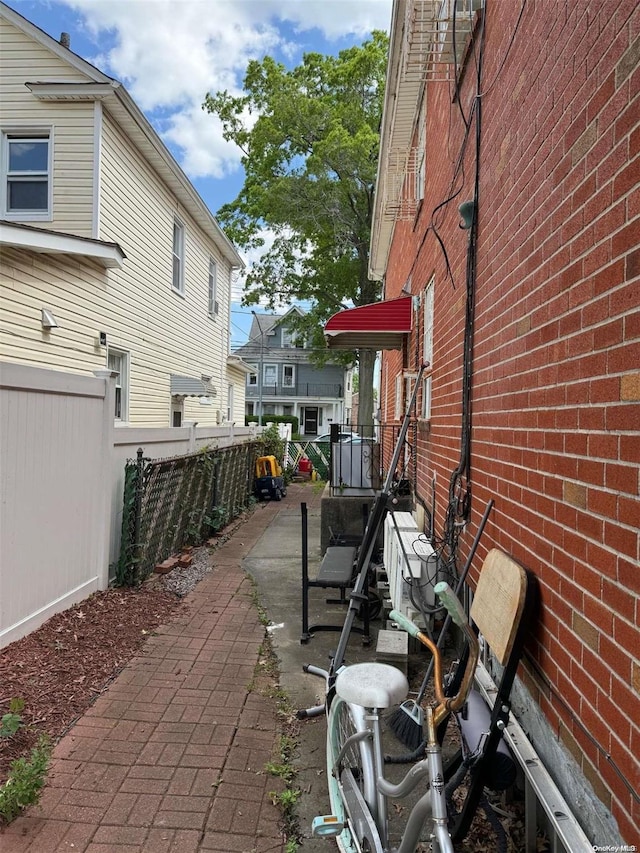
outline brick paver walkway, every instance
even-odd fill
[[[265,633],[255,606],[252,586],[240,565],[283,504],[272,503],[261,506],[212,557],[214,569],[185,600],[188,612],[160,630],[57,746],[41,804],[16,820],[0,836],[1,853],[189,853],[202,850],[223,853],[263,853],[285,849],[278,814],[269,792],[278,788],[277,782],[263,771],[277,740],[275,700],[249,690]],[[293,485],[286,503],[294,503],[304,487]]]

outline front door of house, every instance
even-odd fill
[[[304,422],[304,435],[316,435],[318,431],[318,407],[305,407]]]

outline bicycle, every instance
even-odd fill
[[[426,757],[414,764],[397,785],[385,779],[385,761],[382,743],[381,712],[407,699],[409,689],[407,679],[399,669],[386,664],[370,662],[340,668],[333,684],[327,672],[315,667],[307,667],[307,671],[325,677],[328,686],[327,775],[332,813],[314,818],[311,833],[317,837],[334,837],[343,853],[414,853],[426,823],[431,825],[429,836],[432,853],[453,853],[453,843],[449,832],[441,747],[437,735],[437,729],[448,716],[462,707],[471,688],[479,653],[478,640],[458,600],[448,584],[441,582],[435,586],[435,592],[455,623],[462,629],[468,641],[468,651],[464,672],[457,694],[451,697],[445,695],[440,650],[433,641],[401,613],[392,610],[390,618],[429,649],[434,657],[434,680],[436,704],[425,712],[427,734]],[[424,779],[428,780],[428,788],[411,810],[398,847],[391,848],[389,838],[388,801],[407,797]]]

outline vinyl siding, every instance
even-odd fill
[[[169,422],[170,402],[170,373],[193,376],[208,375],[218,392],[213,406],[201,406],[196,398],[185,399],[184,418],[204,424],[215,424],[218,410],[226,412],[227,389],[226,360],[229,322],[230,268],[213,244],[176,200],[105,109],[104,113],[101,171],[101,239],[118,242],[128,256],[123,268],[109,272],[110,311],[107,332],[111,344],[131,353],[130,423],[166,426]],[[172,246],[174,217],[178,218],[185,227],[185,297],[172,291]],[[219,315],[213,321],[208,315],[208,272],[210,255],[217,262]],[[244,386],[241,382],[236,388],[236,405],[244,406]]]
[[[94,103],[76,102],[39,102],[24,85],[26,81],[71,82],[82,83],[90,81],[45,48],[22,33],[5,20],[0,20],[0,129],[52,129],[53,142],[53,219],[35,222],[36,226],[88,237],[92,235],[94,136]]]
[[[41,367],[85,373],[105,366],[105,349],[98,346],[99,318],[108,312],[108,303],[106,271],[95,263],[71,259],[63,255],[38,254],[16,249],[3,248],[0,260],[0,357],[5,360]],[[50,308],[59,325],[47,333],[42,329],[40,320],[42,307]]]

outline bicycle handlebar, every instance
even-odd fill
[[[469,653],[463,678],[458,693],[453,697],[444,696],[442,673],[442,662],[440,650],[436,644],[420,630],[418,626],[397,610],[391,610],[390,619],[398,624],[404,630],[430,649],[434,657],[434,687],[438,705],[434,712],[433,719],[435,725],[451,712],[459,709],[464,703],[471,687],[479,653],[478,640],[457,597],[449,585],[445,582],[439,582],[434,588],[435,592],[455,623],[463,630],[469,644]]]

